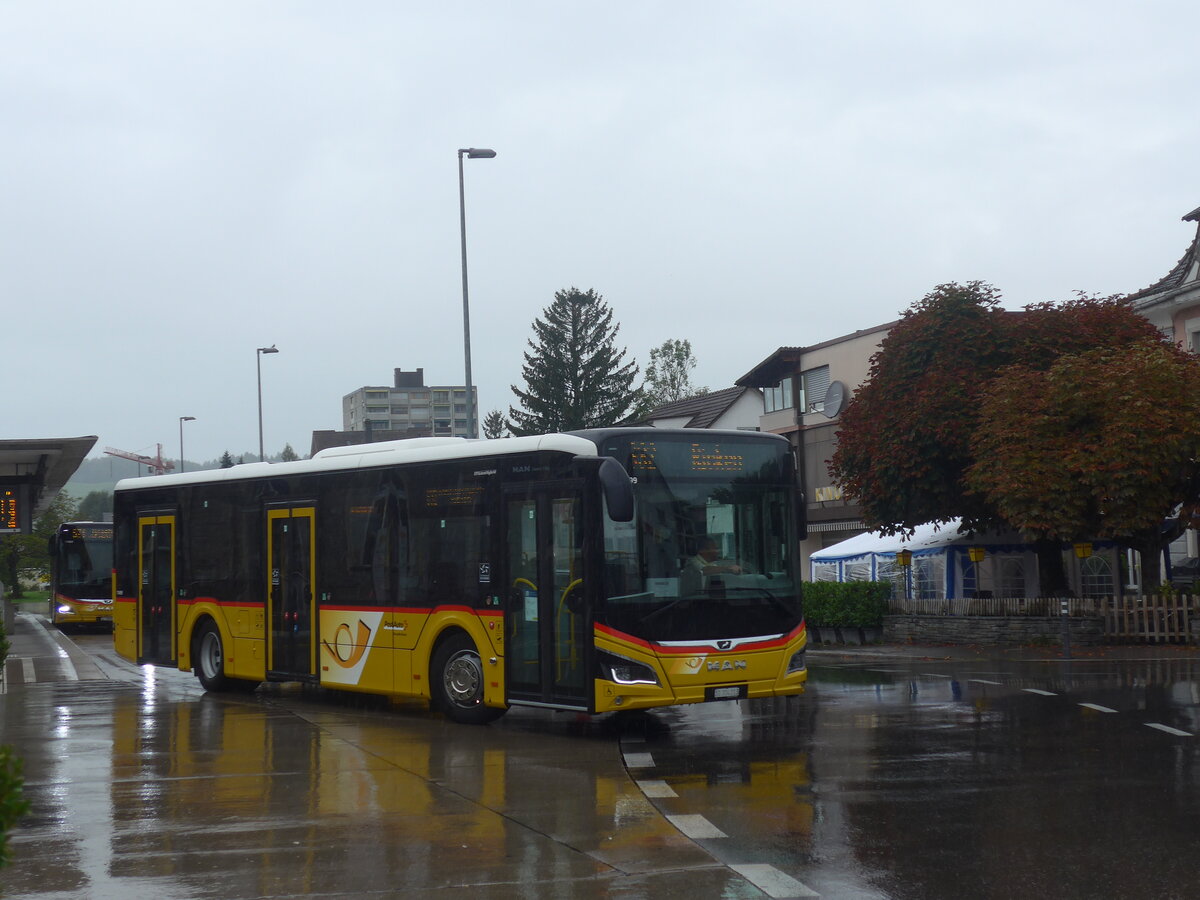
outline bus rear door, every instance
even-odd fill
[[[584,594],[583,520],[580,486],[574,482],[515,488],[505,493],[505,538],[507,547],[508,585],[505,644],[507,699],[514,704],[590,710],[593,702],[590,689],[592,616]]]
[[[269,601],[267,605],[269,642],[267,666],[269,674],[286,679],[308,679],[316,674],[315,603],[315,507],[309,505],[293,507],[272,507],[267,510],[267,589]]]
[[[140,662],[171,664],[175,662],[175,555],[176,519],[174,515],[138,515],[138,564],[139,572],[138,611],[138,658]]]

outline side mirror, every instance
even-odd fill
[[[625,470],[617,460],[611,457],[605,457],[600,461],[598,476],[610,518],[617,522],[631,522],[634,515],[634,495],[631,480]]]

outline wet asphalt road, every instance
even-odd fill
[[[203,695],[189,674],[132,667],[114,656],[106,635],[72,635],[88,659],[9,661],[15,672],[0,700],[2,737],[25,758],[27,794],[36,807],[11,840],[16,862],[0,874],[4,897],[78,898],[470,896],[475,897],[864,897],[869,898],[1200,897],[1200,765],[1200,665],[1194,659],[965,661],[873,657],[847,662],[816,653],[807,696],[780,701],[713,704],[599,719],[518,710],[486,729],[450,725],[419,707],[270,686],[246,698]]]

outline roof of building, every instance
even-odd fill
[[[714,391],[666,404],[655,409],[632,424],[645,423],[661,419],[671,419],[688,417],[687,428],[708,428],[752,387],[734,387]]]
[[[805,354],[878,332],[888,331],[896,325],[896,320],[887,323],[863,329],[806,347],[781,347],[736,381],[737,385],[759,387],[774,387],[785,377],[797,371],[797,367],[802,363]]]
[[[1200,225],[1186,253],[1163,278],[1145,288],[1130,294],[1127,299],[1134,301],[1134,307],[1144,307],[1152,305],[1164,294],[1168,294],[1181,288],[1188,281],[1188,277],[1200,260]],[[1181,220],[1200,222],[1200,207],[1183,216]]]

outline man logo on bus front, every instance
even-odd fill
[[[717,642],[717,648],[720,650],[727,650],[731,649],[732,645],[732,640],[721,640]]]

